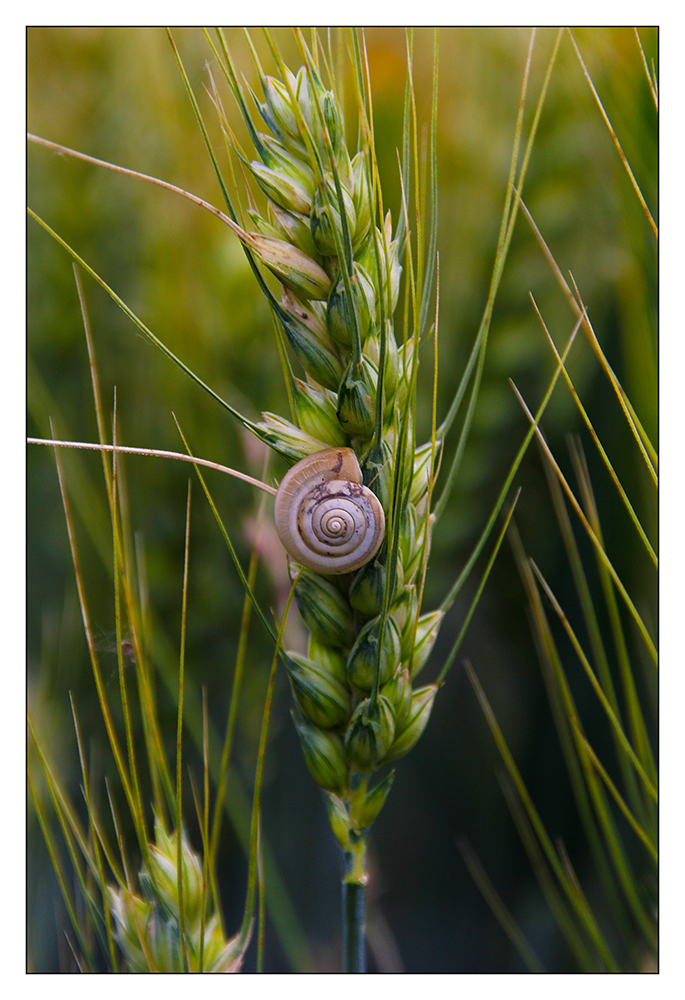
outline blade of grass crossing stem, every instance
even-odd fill
[[[572,724],[576,727],[579,738],[584,745],[588,760],[597,771],[623,814],[647,849],[654,862],[658,863],[658,852],[653,841],[639,823],[614,784],[581,730],[576,720],[572,719]]]
[[[657,473],[658,457],[646,433],[626,392],[608,362],[590,322],[587,318],[587,327],[590,337],[590,342],[610,382],[646,463],[651,477],[655,486],[658,486],[658,477]],[[574,277],[570,274],[576,299],[584,311],[584,304]]]
[[[58,449],[55,453],[59,482],[73,563],[74,567],[80,606],[89,653],[99,701],[109,741],[125,794],[135,822],[139,840],[144,839],[144,827],[140,823],[140,818],[137,814],[130,781],[119,745],[105,692],[88,613],[75,538],[64,484]]]
[[[585,771],[588,786],[598,818],[606,840],[609,854],[634,918],[653,948],[657,947],[657,937],[654,923],[649,917],[640,898],[637,880],[629,862],[613,818],[608,808],[602,786],[595,772],[595,761],[599,763],[595,755],[592,761],[588,753],[588,745],[576,718],[570,717],[580,757]]]
[[[131,782],[132,799],[140,832],[147,842],[146,829],[136,762],[132,723],[129,709],[125,667],[122,646],[122,634],[120,596],[121,574],[125,571],[119,559],[119,553],[122,549],[118,526],[117,505],[118,501],[117,458],[115,450],[112,454],[112,496],[113,500],[112,521],[114,576],[115,624],[117,640],[117,654],[119,686],[125,731],[128,761],[128,771]],[[116,395],[115,402],[113,433],[113,443],[116,448]]]

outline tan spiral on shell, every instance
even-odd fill
[[[352,572],[370,560],[378,550],[384,537],[385,521],[382,507],[376,495],[363,484],[361,470],[355,454],[350,448],[329,448],[301,460],[286,473],[276,493],[274,515],[277,532],[284,547],[296,562],[321,574],[339,574]]]

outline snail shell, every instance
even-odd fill
[[[380,547],[385,531],[385,520],[382,507],[376,495],[363,484],[361,470],[353,449],[340,447],[322,450],[301,460],[286,473],[276,493],[274,515],[277,532],[284,547],[296,562],[321,574],[340,574],[352,572],[370,560]]]

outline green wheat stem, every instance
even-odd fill
[[[344,852],[344,874],[342,884],[343,926],[343,972],[348,973],[366,973],[365,946],[366,897],[366,840],[361,838],[351,851]]]
[[[168,801],[172,800],[170,782],[155,710],[140,638],[141,633],[128,571],[121,574],[126,612],[135,651],[136,669],[141,700],[145,706],[143,714],[145,739],[152,783],[156,814],[161,816],[163,811],[162,790],[160,786],[160,773]],[[92,332],[79,268],[74,261],[72,267],[76,284],[88,353],[93,397],[100,444],[104,445],[106,440],[104,411]],[[102,463],[111,520],[114,515],[114,503],[111,471],[104,448],[102,454]],[[114,541],[120,547],[119,556],[120,565],[124,566],[128,560],[119,533],[115,533]]]

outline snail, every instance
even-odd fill
[[[370,560],[379,549],[385,533],[385,519],[382,507],[376,495],[363,484],[361,470],[354,451],[350,448],[338,447],[317,452],[299,461],[284,476],[276,494],[274,516],[277,531],[284,548],[297,563],[322,574],[340,574],[352,572]]]

